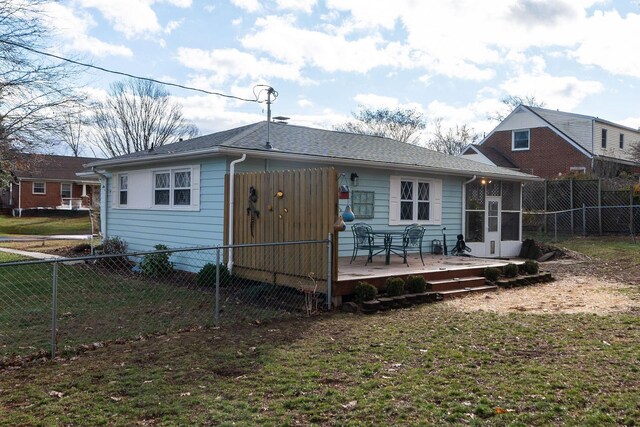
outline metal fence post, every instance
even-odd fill
[[[582,222],[583,236],[586,236],[586,206],[583,202],[582,211]]]
[[[598,179],[598,223],[599,235],[602,235],[602,190],[601,179]]]
[[[629,211],[630,219],[629,224],[630,234],[634,236],[634,223],[633,202],[634,188],[632,184],[630,187],[630,194],[629,201],[630,213]]]
[[[218,245],[216,248],[216,271],[215,294],[215,313],[214,317],[215,325],[218,326],[219,324],[219,312],[220,290],[220,248]]]
[[[573,237],[574,231],[574,210],[573,212],[574,204],[574,182],[573,178],[571,178],[569,184],[570,182],[570,189],[569,187],[570,193],[570,212],[571,216],[570,220],[571,230],[571,234]]]
[[[544,213],[548,212],[548,180],[545,180],[544,183]],[[543,231],[544,235],[547,235],[547,216],[545,216],[544,219],[544,224]]]
[[[55,359],[56,352],[57,330],[57,296],[58,274],[58,262],[53,262],[52,283],[52,296],[51,319],[51,359]]]
[[[333,272],[332,261],[333,249],[332,234],[328,232],[327,257],[328,255],[327,270],[327,309],[330,310],[332,309],[332,270]]]
[[[558,240],[557,233],[557,212],[555,212],[554,215],[554,240],[556,241]]]

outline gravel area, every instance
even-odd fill
[[[575,276],[546,283],[527,287],[508,289],[501,289],[496,293],[478,295],[447,301],[450,306],[461,311],[488,311],[503,314],[514,312],[527,312],[539,314],[548,313],[591,313],[603,315],[614,312],[626,311],[638,306],[638,301],[633,299],[629,292],[623,291],[629,287],[619,283],[607,281],[590,276]]]

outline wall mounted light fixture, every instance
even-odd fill
[[[353,172],[352,174],[351,172],[350,179],[351,181],[354,186],[357,186],[359,182],[359,177],[357,173]]]

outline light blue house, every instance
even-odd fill
[[[225,232],[225,175],[231,173],[333,167],[350,190],[350,199],[340,200],[340,209],[351,203],[357,222],[367,222],[377,229],[402,229],[409,224],[417,223],[426,226],[424,250],[429,253],[432,239],[442,239],[442,231],[445,226],[449,245],[453,246],[456,234],[464,234],[474,256],[501,257],[518,255],[521,244],[521,183],[538,179],[523,173],[436,152],[417,146],[385,138],[316,129],[288,124],[261,122],[164,146],[148,152],[141,152],[88,164],[102,179],[101,225],[105,237],[118,236],[128,242],[131,250],[148,250],[160,242],[172,248],[223,245]],[[348,227],[339,239],[339,256],[351,256],[353,246],[350,231]]]

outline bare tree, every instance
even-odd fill
[[[138,151],[148,150],[186,138],[191,138],[198,134],[198,128],[183,117],[181,105],[171,99],[170,93],[158,84],[150,81],[132,79],[122,82],[117,82],[111,85],[108,99],[95,105],[93,117],[93,124],[96,130],[96,143],[106,155],[115,156],[123,155]]]
[[[334,126],[335,130],[339,131],[391,138],[400,141],[415,144],[419,141],[420,136],[420,132],[426,128],[427,121],[424,114],[414,109],[397,108],[392,110],[388,108],[383,108],[373,109],[360,106],[359,112],[352,113],[354,120],[346,122],[342,124]]]
[[[78,157],[82,151],[83,145],[83,138],[85,135],[84,129],[88,122],[82,117],[80,110],[75,113],[68,113],[64,114],[64,128],[61,133],[62,140],[70,149],[74,157]]]
[[[428,142],[427,147],[436,151],[452,155],[459,155],[466,147],[479,139],[480,135],[474,132],[475,131],[466,124],[458,125],[454,128],[442,129],[442,119],[438,118],[435,122],[434,137]]]
[[[517,106],[522,105],[533,107],[544,107],[545,103],[536,99],[534,95],[526,95],[522,97],[515,95],[506,95],[501,101],[505,106],[504,110],[496,111],[488,115],[489,120],[497,121],[501,121],[514,110]]]
[[[57,143],[60,135],[62,112],[80,101],[71,78],[80,70],[64,62],[52,62],[47,58],[28,49],[45,50],[49,39],[49,31],[43,23],[43,7],[49,0],[0,0],[0,174],[5,182],[9,179],[8,173],[21,162],[16,161],[20,153],[37,151]]]
[[[640,163],[640,140],[635,140],[637,141],[632,142],[631,150],[631,154],[633,158],[636,162]]]

